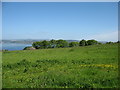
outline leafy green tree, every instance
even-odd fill
[[[69,47],[72,47],[79,46],[79,43],[77,42],[70,42],[69,45]]]
[[[53,48],[57,47],[56,46],[56,40],[52,39],[53,40],[50,40],[49,44],[50,42],[50,46],[48,47]]]
[[[35,42],[31,45],[35,48],[38,49],[48,48],[49,46],[49,41],[44,40],[44,41]]]
[[[113,42],[109,41],[111,42],[107,42],[106,44],[113,44]]]
[[[64,48],[62,47],[68,47],[69,45],[67,41],[65,40],[59,39],[61,40],[56,40],[56,47],[60,48],[60,47]]]
[[[32,46],[37,49],[39,49],[41,46],[41,41],[37,42],[33,42]]]
[[[87,43],[89,45],[93,45],[98,44],[98,41],[97,41],[93,39],[92,40],[88,40]]]
[[[79,46],[87,46],[88,45],[86,40],[82,39],[79,43]]]
[[[45,40],[41,42],[41,48],[48,48],[50,44],[48,43],[50,42]]]

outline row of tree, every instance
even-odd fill
[[[82,46],[86,46],[91,45],[100,44],[98,41],[94,40],[84,40],[84,39],[79,42],[71,42],[69,43],[65,40],[59,39],[61,40],[53,40],[53,39],[49,41],[43,40],[45,41],[33,42],[32,46],[37,49],[41,49],[52,48],[58,48],[71,47]]]

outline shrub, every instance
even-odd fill
[[[37,49],[31,46],[29,46],[27,47],[26,47],[22,50],[34,50]]]
[[[79,42],[79,46],[87,46],[88,45],[86,40],[82,39],[84,40],[82,40]]]

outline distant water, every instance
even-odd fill
[[[14,43],[5,43],[1,44],[0,42],[0,50],[5,50],[6,49],[10,51],[17,50],[22,50],[27,46],[33,46],[30,44],[26,44]]]

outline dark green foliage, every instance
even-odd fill
[[[44,40],[44,41],[35,42],[31,45],[37,49],[44,49],[49,47],[49,41]]]
[[[18,63],[16,64],[23,65],[28,65],[30,62],[25,59],[22,60]]]
[[[49,48],[55,48],[56,46],[56,40],[52,39],[51,41],[50,39],[50,44]]]
[[[39,49],[41,45],[41,42],[33,42],[32,46],[37,49]]]
[[[47,41],[45,40],[41,42],[41,47],[39,48],[44,48],[44,49],[49,47],[49,41]]]
[[[61,40],[55,40],[53,39],[49,41],[43,40],[45,41],[33,42],[32,46],[37,49],[41,49],[52,48],[59,48],[72,47],[83,46],[94,45],[99,43],[95,40],[87,40],[89,41],[84,40],[84,39],[79,42],[80,43],[76,42],[71,42],[69,43],[65,40],[59,39]],[[100,42],[99,44],[101,44]],[[25,49],[26,49],[26,48],[25,47]]]
[[[83,41],[82,39],[79,43],[79,46],[87,46],[88,45],[87,41],[83,39]]]
[[[87,43],[89,45],[94,45],[99,43],[95,40],[88,40]]]
[[[23,72],[24,73],[28,72],[27,71],[26,67]]]
[[[113,42],[109,41],[111,42],[107,42],[106,44],[113,44]]]
[[[5,50],[1,50],[4,51],[8,51],[6,48]]]
[[[68,47],[69,46],[67,41],[65,40],[59,39],[61,40],[57,40],[56,42],[56,46],[57,48],[61,48]]]
[[[74,47],[79,46],[79,43],[77,42],[70,42],[69,45],[69,47]]]
[[[65,40],[59,39],[61,40],[53,40],[53,39],[49,41],[43,40],[45,41],[35,42],[31,45],[37,49],[40,49],[53,48],[57,47],[58,48],[68,47],[68,42]]]

